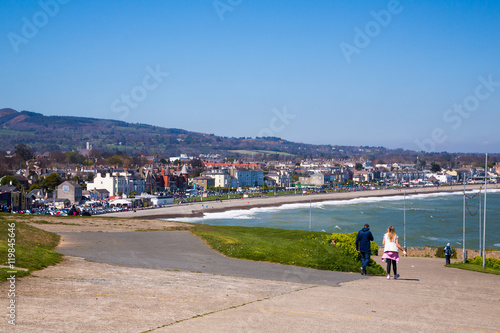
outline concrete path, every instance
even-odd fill
[[[500,305],[499,276],[484,274],[443,267],[443,260],[424,258],[403,258],[398,267],[403,277],[399,280],[388,280],[384,277],[369,277],[344,283],[336,287],[216,275],[211,274],[124,267],[87,261],[77,257],[66,257],[63,263],[48,268],[16,281],[16,326],[10,326],[5,315],[0,322],[0,332],[378,332],[498,332],[500,328]],[[0,306],[6,310],[9,284],[0,282]]]
[[[175,270],[241,277],[332,286],[336,286],[340,283],[362,278],[360,274],[327,271],[270,263],[235,259],[226,257],[208,247],[201,239],[193,235],[188,231],[154,231],[148,232],[70,233],[62,232],[62,242],[57,251],[65,255],[77,256],[94,261],[128,267],[155,269],[174,271]]]

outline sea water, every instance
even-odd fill
[[[237,210],[215,213],[206,213],[203,218],[180,218],[175,220],[180,221],[219,225],[262,227],[287,229],[323,231],[330,233],[347,233],[359,231],[365,223],[368,223],[377,243],[381,245],[383,236],[389,225],[394,226],[399,237],[401,245],[412,246],[444,246],[448,243],[459,248],[463,248],[463,192],[449,193],[421,194],[381,197],[364,198],[307,203],[286,204],[278,207],[253,208],[248,210]],[[479,249],[480,229],[482,238],[484,213],[484,191],[479,195],[478,191],[467,191],[466,196],[465,242],[466,248]],[[486,248],[500,249],[500,190],[488,190],[487,197],[486,224]]]

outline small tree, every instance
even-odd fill
[[[81,155],[76,152],[70,151],[65,154],[66,160],[67,163],[76,164],[83,164],[85,161],[85,157]]]
[[[15,153],[18,155],[25,161],[32,159],[34,156],[34,155],[30,148],[23,144],[18,144],[15,149]]]
[[[18,187],[20,186],[20,182],[13,176],[9,175],[4,177],[3,177],[0,183],[0,185],[4,186],[6,185],[10,185],[12,181],[12,185]]]
[[[432,162],[431,165],[431,171],[434,172],[440,172],[442,170],[440,165],[435,162]]]
[[[58,185],[62,183],[62,180],[60,176],[56,173],[51,173],[50,175],[43,179],[43,187],[47,188],[48,189],[55,189]]]
[[[203,162],[199,159],[194,159],[190,161],[190,163],[191,167],[196,168],[203,168],[204,166]]]
[[[123,165],[123,161],[122,160],[118,155],[114,155],[107,159],[108,166],[109,165],[117,165],[121,166]]]
[[[38,184],[34,184],[29,188],[28,192],[32,192],[30,191],[37,189],[41,189],[41,188]]]

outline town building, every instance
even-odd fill
[[[82,188],[78,183],[71,181],[64,181],[64,182],[57,186],[56,193],[56,199],[64,199],[69,201],[70,203],[75,204],[79,203],[82,199]]]
[[[266,177],[268,178],[268,186],[270,186],[269,183],[271,180],[274,181],[275,185],[281,187],[288,187],[292,186],[293,181],[290,173],[286,171],[282,170],[277,171],[279,172],[272,172],[268,173]]]
[[[120,172],[105,173],[105,176],[101,173],[97,173],[95,177],[92,182],[87,182],[87,190],[91,191],[97,189],[106,189],[109,193],[110,196],[127,195],[127,196],[132,192],[139,194],[145,192],[145,181],[140,177],[128,172],[124,171]]]
[[[161,170],[160,176],[155,175],[156,182],[157,186],[157,191],[165,192],[169,193],[176,192],[185,192],[188,187],[188,171],[185,164],[179,172],[171,172],[169,168]]]
[[[201,176],[193,179],[193,183],[195,184],[197,190],[198,189],[203,189],[204,191],[208,191],[210,187],[215,187],[215,179],[211,177],[205,176]]]
[[[258,187],[263,186],[264,180],[264,172],[257,169],[253,170],[241,168],[232,168],[229,173],[237,179],[238,187],[242,187],[246,186],[251,187]]]

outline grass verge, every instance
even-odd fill
[[[323,240],[326,233],[309,231],[277,229],[254,227],[214,226],[197,224],[193,227],[192,232],[203,239],[214,249],[229,257],[259,261],[264,261],[324,270],[351,272],[359,272],[361,264],[359,258],[345,253],[340,247],[331,245]],[[386,271],[372,260],[366,271],[374,275],[384,275]]]
[[[14,244],[15,253],[15,262],[13,266],[27,269],[27,271],[21,270],[16,270],[16,277],[29,275],[32,271],[39,270],[48,266],[56,264],[62,260],[62,255],[53,251],[59,242],[60,236],[31,226],[22,222],[16,222],[0,216],[0,264],[4,265],[8,265],[9,252],[10,244]],[[7,272],[14,269],[6,268],[0,268],[0,281],[4,281],[11,275]],[[15,227],[11,228],[13,223]],[[10,240],[14,239],[15,243]]]
[[[486,258],[486,264],[483,270],[482,263],[482,257],[478,256],[471,260],[467,260],[465,263],[461,262],[457,262],[446,266],[449,267],[467,270],[496,275],[500,275],[500,260],[493,258]]]

